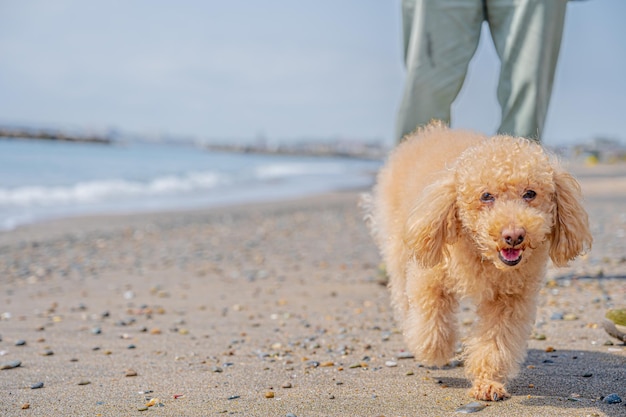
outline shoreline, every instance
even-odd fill
[[[44,218],[27,223],[20,224],[13,228],[4,230],[0,229],[0,246],[12,244],[15,238],[21,239],[46,238],[52,235],[62,235],[70,231],[80,230],[87,231],[109,231],[148,222],[177,217],[198,217],[267,209],[278,207],[287,209],[298,206],[312,204],[316,201],[321,200],[332,202],[343,200],[352,194],[358,195],[370,189],[352,189],[346,190],[328,191],[297,196],[278,197],[273,199],[228,203],[196,207],[185,207],[166,209],[144,210],[138,209],[129,211],[93,213],[83,213],[75,215],[63,215],[51,218]]]
[[[0,363],[19,359],[21,366],[0,371],[1,416],[94,415],[140,415],[147,412],[170,416],[240,415],[245,416],[344,416],[457,415],[456,408],[473,401],[467,394],[469,384],[459,363],[439,369],[425,368],[403,354],[405,347],[392,316],[387,290],[379,284],[379,256],[356,206],[359,192],[348,191],[289,200],[178,212],[80,217],[26,226],[0,234]],[[626,229],[626,188],[582,175],[581,179],[596,241],[592,253],[564,269],[550,268],[540,301],[528,357],[519,376],[509,384],[512,399],[488,405],[476,415],[491,416],[617,416],[626,414],[624,404],[606,404],[600,399],[614,392],[626,400],[626,351],[624,345],[610,339],[599,324],[607,307],[625,302],[626,245],[619,232]],[[471,310],[461,309],[462,334],[468,335],[473,317]],[[42,381],[44,388],[30,389]]]

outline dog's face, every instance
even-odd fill
[[[491,261],[499,269],[514,269],[524,264],[532,255],[532,251],[548,241],[555,224],[557,186],[554,181],[554,171],[549,159],[537,143],[526,140],[507,137],[495,137],[476,147],[470,149],[461,156],[454,171],[457,188],[457,218],[460,224],[462,234],[474,240],[474,244],[484,259]]]
[[[591,247],[592,241],[587,214],[583,207],[580,187],[576,180],[550,159],[539,144],[525,139],[502,136],[496,136],[466,150],[444,176],[424,189],[412,208],[405,225],[403,241],[418,262],[425,267],[433,267],[449,256],[448,245],[454,245],[460,238],[468,241],[484,260],[490,260],[498,269],[507,270],[519,268],[531,259],[534,251],[548,248],[550,257],[556,266],[563,266]]]

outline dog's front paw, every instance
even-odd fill
[[[498,401],[510,398],[510,394],[506,390],[503,384],[495,381],[485,380],[481,380],[479,381],[475,381],[470,393],[473,397],[479,400],[490,401]]]

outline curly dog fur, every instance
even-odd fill
[[[408,136],[392,153],[379,174],[369,204],[370,227],[387,267],[392,302],[397,320],[401,322],[406,343],[419,360],[428,365],[442,366],[453,358],[457,337],[456,314],[460,297],[470,297],[476,305],[477,320],[465,347],[464,356],[467,375],[474,381],[470,394],[479,400],[501,400],[510,396],[505,387],[506,381],[515,376],[526,355],[526,344],[535,319],[537,298],[549,259],[557,266],[563,266],[591,247],[592,239],[588,224],[588,216],[581,204],[581,192],[578,183],[551,158],[538,143],[527,139],[504,136],[486,137],[475,133],[453,130],[437,122]]]

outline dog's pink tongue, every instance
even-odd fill
[[[501,252],[503,258],[509,261],[513,261],[517,260],[520,256],[522,251],[521,249],[502,249]]]

